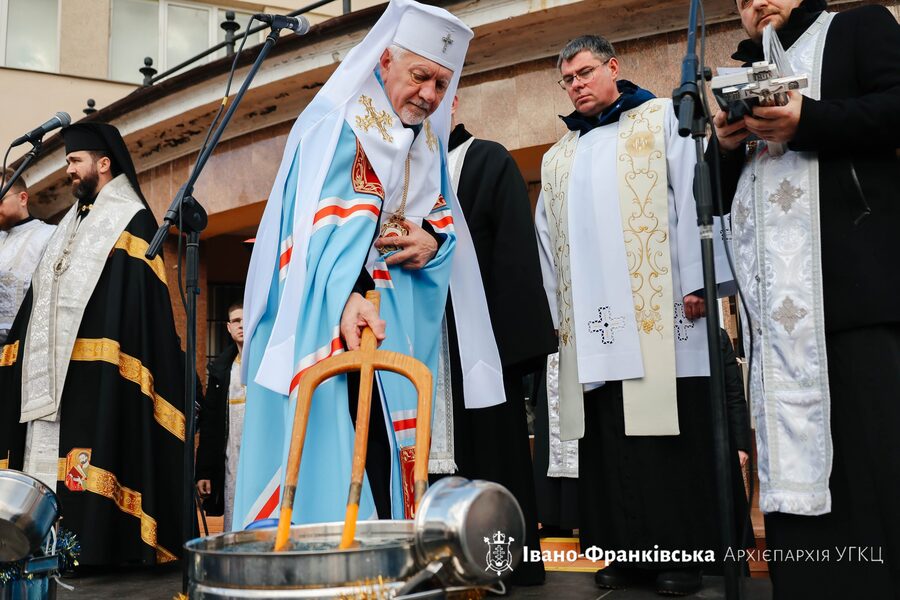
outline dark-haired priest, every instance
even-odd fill
[[[75,532],[82,545],[81,565],[153,564],[175,560],[180,553],[184,420],[183,354],[175,329],[163,262],[159,257],[151,261],[143,258],[157,225],[138,184],[134,166],[118,129],[104,123],[86,123],[64,128],[67,170],[76,202],[60,222],[33,276],[32,285],[0,354],[0,467],[23,470],[56,489],[64,514],[63,527]]]

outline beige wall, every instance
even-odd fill
[[[107,78],[108,74],[110,10],[110,0],[79,0],[79,2],[61,2],[60,11],[60,51],[59,70],[61,74],[102,79]]]
[[[4,68],[0,68],[0,88],[6,93],[0,94],[0,114],[7,116],[0,123],[0,145],[7,145],[15,138],[43,123],[59,111],[69,112],[74,122],[84,116],[83,112],[88,98],[94,98],[97,108],[102,108],[130,93],[135,86],[94,79],[78,78],[61,75]],[[31,148],[27,144],[12,150],[11,159],[17,158]]]

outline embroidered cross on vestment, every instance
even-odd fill
[[[371,127],[375,127],[381,134],[384,140],[389,143],[393,143],[393,138],[388,131],[388,127],[393,126],[393,117],[386,111],[376,111],[374,107],[372,98],[365,95],[360,95],[359,102],[366,108],[366,116],[356,116],[356,125],[367,133]]]
[[[615,331],[624,328],[624,317],[611,317],[610,306],[603,306],[598,309],[598,319],[587,322],[590,333],[599,333],[603,344],[612,344],[615,340]]]

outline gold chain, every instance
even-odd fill
[[[398,211],[382,224],[380,233],[381,237],[386,237],[403,236],[408,235],[409,229],[404,225],[405,217],[405,212],[409,187],[410,171],[410,155],[408,154],[406,158],[404,179],[401,202]],[[399,250],[399,247],[392,245],[386,245],[379,248],[379,252],[383,255],[395,250]]]
[[[406,158],[405,165],[404,185],[403,186],[401,202],[399,209],[395,215],[398,220],[405,220],[405,210],[407,202],[410,174],[410,155],[408,154]]]

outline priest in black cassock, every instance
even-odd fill
[[[497,482],[509,489],[517,499],[525,515],[526,535],[523,544],[532,549],[539,548],[535,493],[524,400],[523,375],[542,369],[548,354],[554,352],[557,346],[548,305],[542,286],[540,266],[526,185],[513,159],[505,148],[496,142],[476,139],[459,123],[450,133],[448,163],[454,186],[472,236],[487,300],[493,330],[502,362],[506,402],[486,408],[466,409],[459,355],[465,348],[459,348],[450,297],[445,313],[447,327],[443,355],[449,357],[449,383],[441,375],[435,402],[431,471]],[[540,584],[545,580],[542,562],[522,562],[512,574],[511,583],[522,585]],[[454,118],[457,102],[454,98]]]
[[[180,554],[184,421],[184,355],[176,332],[162,258],[147,260],[144,255],[157,226],[139,186],[131,158],[119,131],[109,124],[91,122],[64,128],[67,169],[76,201],[58,226],[34,274],[32,285],[0,354],[0,467],[24,470],[55,489],[60,501],[64,527],[76,533],[82,548],[80,565],[153,564],[175,560]]]

